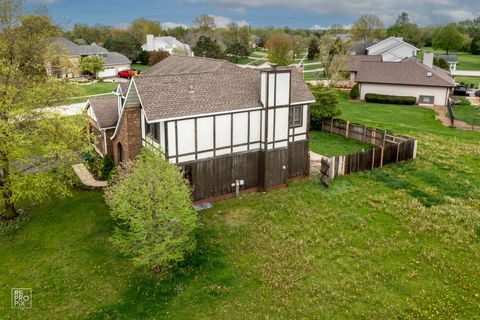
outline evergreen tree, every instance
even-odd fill
[[[198,41],[196,45],[193,49],[195,56],[213,58],[217,59],[221,59],[225,56],[220,46],[217,42],[217,40],[211,38],[206,36],[201,36]]]
[[[318,56],[320,52],[319,45],[318,41],[316,37],[315,37],[311,39],[308,49],[308,60],[312,60],[318,57]]]

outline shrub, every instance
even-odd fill
[[[107,154],[102,158],[101,162],[99,175],[102,181],[103,180],[109,180],[112,171],[115,166],[114,162],[111,156]]]
[[[149,52],[145,51],[141,51],[137,59],[139,63],[143,65],[147,65],[149,64],[149,60],[150,56]]]
[[[378,103],[391,104],[410,105],[414,105],[416,102],[416,97],[404,96],[382,95],[378,94],[369,93],[365,95],[365,99],[367,102]]]
[[[340,109],[337,107],[338,101],[338,96],[336,90],[331,88],[320,86],[322,85],[308,85],[311,91],[315,98],[316,102],[312,104],[311,109],[311,115],[310,124],[312,129],[316,130],[320,129],[320,124],[322,120],[333,119],[331,118],[338,117],[341,113]]]
[[[135,267],[145,267],[157,273],[169,271],[194,251],[196,244],[194,233],[197,227],[198,221],[197,213],[192,206],[190,190],[178,167],[168,162],[160,153],[144,148],[137,157],[135,162],[127,161],[124,168],[115,177],[114,181],[106,190],[106,200],[111,209],[111,215],[117,223],[114,233],[111,239],[120,252],[130,257]]]
[[[350,98],[355,100],[359,98],[360,94],[359,88],[358,84],[355,84],[352,88],[350,92]]]
[[[152,66],[160,62],[169,57],[170,54],[168,52],[164,51],[154,51],[156,52],[151,52],[149,55],[149,61],[148,65],[151,66]]]

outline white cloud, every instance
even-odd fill
[[[221,28],[226,27],[229,23],[234,22],[236,22],[240,27],[244,26],[248,26],[249,24],[247,21],[243,20],[236,21],[224,16],[214,15],[208,15],[214,18],[215,24],[216,26]]]
[[[172,22],[163,22],[165,23],[161,23],[162,28],[165,29],[173,29],[177,27],[182,27],[187,28],[189,27],[185,24]]]
[[[316,24],[308,28],[311,30],[328,30],[332,28],[332,26],[329,26],[327,27]],[[341,25],[344,30],[348,30],[351,29],[352,25],[350,24],[346,24],[348,25]]]
[[[300,10],[317,13],[320,15],[331,15],[347,17],[357,17],[363,14],[373,14],[379,16],[387,25],[395,22],[396,18],[401,11],[405,11],[410,14],[412,21],[422,25],[433,23],[440,23],[453,22],[479,15],[478,0],[404,0],[400,1],[396,0],[365,0],[361,1],[341,0],[334,1],[328,0],[244,0],[240,1],[236,0],[186,0],[195,3],[205,3],[220,6],[226,9],[240,12],[244,12],[248,9],[259,10],[266,8]]]

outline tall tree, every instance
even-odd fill
[[[385,32],[383,24],[381,20],[377,16],[373,15],[362,15],[354,24],[350,30],[350,33],[353,41],[358,42],[367,42],[376,40],[381,39],[385,37]]]
[[[398,16],[395,24],[400,26],[404,26],[410,23],[410,19],[408,13],[404,12],[401,12],[399,16]]]
[[[475,55],[480,55],[480,33],[474,37],[471,41],[469,49],[472,54]]]
[[[236,22],[232,22],[228,24],[226,29],[224,33],[224,42],[227,48],[226,53],[230,54],[236,63],[240,57],[245,57],[249,55],[249,47],[251,35],[250,27],[246,26],[240,27]]]
[[[160,23],[142,18],[132,21],[128,28],[128,32],[141,44],[146,43],[146,35],[151,34],[155,36],[159,36],[163,34],[163,31],[161,27]]]
[[[207,31],[215,28],[216,27],[215,20],[212,16],[208,15],[202,15],[194,20],[195,25],[200,29],[204,31]]]
[[[224,56],[224,54],[220,46],[216,40],[209,37],[203,36],[201,36],[197,42],[196,46],[192,49],[195,55],[196,56],[212,58],[218,59],[222,59]]]
[[[278,33],[271,36],[268,40],[266,44],[266,48],[268,49],[268,57],[271,62],[281,66],[285,66],[291,64],[293,61],[293,54],[294,44],[292,38],[288,35],[284,33]]]
[[[415,46],[420,47],[422,46],[422,35],[420,30],[416,24],[410,23],[409,15],[405,12],[402,12],[398,17],[395,24],[388,28],[386,32],[387,36],[392,36],[403,37],[404,41],[405,41]]]
[[[104,45],[107,50],[111,51],[118,52],[123,54],[133,61],[137,60],[138,57],[141,52],[141,46],[139,42],[128,32],[124,30],[114,30],[111,35],[107,40]]]
[[[107,190],[106,195],[107,202],[111,208],[111,215],[118,223],[112,238],[113,242],[123,254],[130,256],[135,266],[148,268],[156,273],[169,271],[195,249],[196,243],[194,233],[198,223],[198,217],[192,206],[189,188],[178,167],[170,163],[160,154],[152,150],[145,148],[140,153],[134,163],[128,161],[125,167]]]
[[[312,37],[308,49],[308,56],[307,54],[308,60],[312,60],[318,57],[319,53],[320,53],[318,39],[317,41],[317,37]]]
[[[59,28],[55,26],[47,15],[23,15],[21,0],[5,0],[0,7],[0,185],[1,198],[5,212],[4,217],[13,220],[18,214],[17,208],[20,203],[35,204],[49,198],[68,195],[73,180],[69,178],[72,176],[71,163],[78,160],[79,153],[86,150],[88,139],[77,118],[61,116],[44,110],[54,102],[61,102],[74,93],[74,89],[67,82],[49,78],[46,74],[45,63],[52,59],[54,50],[51,39],[61,33]]]
[[[76,42],[79,44],[92,44],[90,43],[104,44],[108,37],[109,37],[112,30],[112,27],[104,25],[98,24],[93,25],[95,26],[90,26],[86,24],[75,24],[73,28],[67,35],[71,40]]]
[[[433,38],[432,44],[435,49],[444,49],[448,55],[449,50],[457,50],[461,48],[465,40],[464,36],[459,32],[455,24],[453,23],[439,29],[436,33]]]

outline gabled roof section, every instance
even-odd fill
[[[106,66],[121,65],[131,64],[131,62],[127,57],[122,54],[115,52],[107,52],[105,55],[105,61],[104,65]]]
[[[345,67],[344,66],[345,71],[353,72],[357,72],[359,68],[359,65],[363,62],[381,62],[382,60],[382,56],[378,55],[371,55],[373,56],[365,55],[349,55],[344,59],[347,59]],[[338,63],[337,61],[338,59],[342,59],[341,56],[335,55],[333,59],[333,63]]]
[[[415,58],[410,58],[399,62],[362,62],[359,67],[356,78],[356,81],[360,83],[375,83],[424,86],[449,87],[454,87],[455,83],[448,72],[442,69],[436,67],[430,68],[419,61]]]
[[[108,50],[102,47],[95,44],[89,45],[78,45],[64,37],[61,36],[54,39],[54,43],[65,49],[67,54],[71,56],[80,56],[98,54],[104,54],[108,53]]]
[[[444,55],[438,54],[440,55],[435,55],[436,58],[443,59],[448,62],[453,63],[458,63],[458,60],[457,55]]]
[[[210,72],[214,72],[218,71],[222,67],[229,63],[224,60],[196,57],[183,56],[177,55],[172,55],[167,58],[153,66],[141,74],[146,75],[154,75],[177,74],[193,73]]]
[[[136,86],[144,110],[149,122],[165,119],[177,118],[212,113],[217,113],[252,108],[257,108],[262,106],[260,99],[260,70],[256,69],[242,68],[227,61],[194,57],[178,56],[171,56],[132,80]],[[292,71],[292,104],[311,101],[315,100],[306,84],[296,72]]]
[[[116,126],[118,121],[118,101],[116,96],[111,97],[90,98],[88,102],[87,109],[92,108],[94,114],[98,125],[100,129],[112,128]]]
[[[377,47],[381,47],[383,45],[387,45],[384,48],[377,51],[374,51],[373,54],[378,55],[380,55],[387,52],[395,49],[401,46],[407,45],[408,46],[418,51],[421,50],[414,46],[404,41],[402,37],[390,37],[386,39],[385,39],[366,48],[367,51],[371,50]]]

